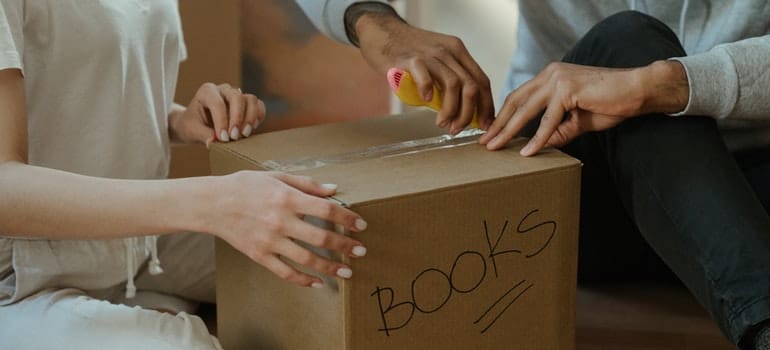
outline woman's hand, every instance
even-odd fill
[[[210,216],[207,220],[207,231],[221,238],[254,261],[262,265],[281,278],[301,286],[320,288],[324,284],[320,278],[303,273],[289,265],[286,259],[332,277],[350,278],[353,274],[349,266],[322,257],[301,246],[299,241],[318,247],[334,251],[349,257],[363,257],[367,252],[362,243],[347,236],[323,229],[303,221],[305,215],[316,217],[338,225],[351,232],[362,232],[368,224],[357,214],[325,198],[334,194],[336,185],[322,185],[308,177],[272,172],[242,171],[231,175],[215,178],[217,190],[212,203],[205,203],[211,207]]]
[[[172,140],[187,143],[204,143],[208,148],[213,141],[227,142],[250,136],[264,119],[266,113],[264,103],[254,95],[242,93],[240,89],[234,88],[228,84],[216,85],[212,83],[205,83],[200,87],[187,108],[179,107],[173,109],[169,116],[169,129]]]

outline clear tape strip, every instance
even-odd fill
[[[454,136],[450,135],[444,135],[371,147],[361,150],[325,156],[304,158],[289,160],[269,160],[260,162],[260,166],[266,170],[289,172],[319,168],[331,164],[351,163],[357,161],[400,156],[441,149],[457,147],[475,143],[480,135],[485,132],[480,129],[474,128],[465,130]]]

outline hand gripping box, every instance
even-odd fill
[[[355,236],[369,249],[366,258],[344,259],[355,271],[351,280],[328,279],[324,289],[303,288],[284,282],[222,241],[217,242],[217,292],[219,337],[225,349],[369,350],[390,349],[574,349],[574,335],[580,162],[551,148],[532,158],[521,157],[518,152],[525,141],[516,139],[504,150],[491,152],[478,145],[474,134],[451,138],[434,126],[434,113],[421,112],[263,134],[238,142],[216,145],[211,152],[212,173],[222,175],[241,170],[281,170],[313,177],[322,183],[338,183],[339,189],[333,200],[359,213],[369,222],[368,230]]]

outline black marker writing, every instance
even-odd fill
[[[556,233],[557,223],[551,220],[529,223],[540,210],[536,209],[529,212],[519,221],[515,231],[505,236],[510,224],[509,220],[504,221],[494,237],[490,233],[490,225],[487,220],[483,221],[484,236],[488,250],[488,254],[470,250],[459,253],[455,258],[448,272],[437,267],[429,267],[419,272],[411,281],[411,290],[405,301],[395,303],[398,294],[393,288],[377,286],[370,296],[376,297],[382,325],[378,330],[390,336],[393,331],[406,327],[417,313],[427,315],[434,313],[445,307],[456,293],[459,295],[471,293],[479,288],[487,278],[487,265],[491,263],[495,279],[503,272],[498,258],[507,255],[518,255],[527,259],[535,257],[547,249]],[[482,334],[492,327],[503,314],[525,293],[535,285],[522,279],[495,301],[473,324],[487,324],[481,331]],[[522,237],[531,237],[535,239],[541,235],[545,237],[542,244],[537,244],[534,250],[530,245],[518,246]],[[459,267],[463,270],[462,276],[470,276],[469,280],[458,281],[456,273]],[[430,293],[419,293],[427,287],[430,288]],[[429,295],[429,299],[425,299],[425,295]]]

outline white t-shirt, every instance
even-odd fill
[[[1,0],[0,5],[0,69],[19,68],[23,70],[27,96],[30,164],[98,177],[138,179],[155,179],[167,177],[169,161],[169,140],[167,128],[167,115],[173,100],[180,62],[186,55],[176,0]]]
[[[0,69],[18,68],[23,70],[27,98],[30,164],[98,177],[137,179],[157,179],[167,177],[169,161],[169,140],[166,118],[173,101],[180,62],[186,55],[176,0],[0,0]],[[0,237],[0,305],[12,302],[43,288],[70,286],[91,290],[107,288],[126,280],[127,249],[124,240],[80,241],[51,241],[17,240]],[[138,250],[129,250],[140,264],[147,256]]]

